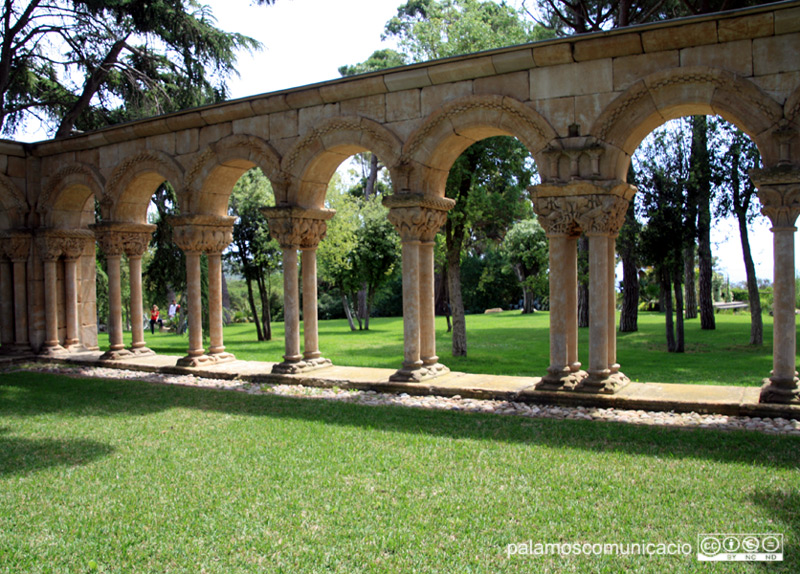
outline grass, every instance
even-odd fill
[[[646,427],[584,421],[533,419],[348,404],[154,385],[135,381],[82,380],[20,372],[0,376],[0,573],[124,572],[129,573],[338,573],[675,572],[800,572],[800,481],[799,439],[752,433]],[[697,535],[707,532],[775,532],[785,535],[785,562],[776,564],[738,563],[700,564],[695,557]],[[506,545],[528,541],[546,543],[689,543],[693,553],[687,556],[506,556]]]
[[[702,331],[698,319],[686,322],[686,353],[678,354],[666,352],[663,315],[655,313],[640,313],[638,333],[618,333],[618,358],[623,372],[635,381],[648,382],[759,386],[772,369],[772,318],[764,315],[764,346],[756,348],[749,346],[749,314],[717,314],[717,330]],[[468,357],[449,357],[451,343],[443,317],[437,317],[437,350],[442,362],[453,370],[482,374],[542,376],[549,363],[549,314],[522,315],[517,312],[505,312],[497,315],[473,315],[467,317]],[[320,347],[325,357],[340,365],[399,368],[403,355],[402,318],[372,318],[370,331],[350,331],[345,320],[319,321]],[[257,343],[254,324],[236,324],[225,327],[224,335],[227,349],[243,360],[280,361],[283,353],[283,323],[274,323],[273,341]],[[164,332],[151,335],[147,332],[146,339],[149,347],[162,354],[184,355],[188,347],[188,338]],[[588,329],[579,329],[580,360],[588,366]],[[101,335],[101,348],[107,348],[107,335]]]

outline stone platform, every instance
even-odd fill
[[[434,379],[419,383],[389,381],[394,369],[334,366],[303,374],[272,374],[272,368],[276,363],[238,360],[199,368],[177,367],[178,356],[154,355],[118,361],[100,361],[101,352],[83,352],[63,358],[17,358],[16,360],[32,360],[75,364],[170,374],[192,374],[199,377],[277,384],[298,384],[317,387],[333,387],[415,395],[459,396],[469,398],[507,400],[538,404],[657,411],[692,412],[755,417],[778,417],[800,419],[800,406],[758,403],[760,387],[651,383],[631,383],[614,395],[596,395],[580,393],[536,390],[541,378],[473,374],[450,372]]]

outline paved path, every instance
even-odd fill
[[[778,417],[800,419],[800,405],[759,404],[759,387],[699,385],[655,383],[631,383],[614,395],[597,395],[581,393],[542,391],[535,388],[540,378],[472,374],[454,372],[420,383],[406,383],[390,382],[391,369],[333,366],[298,375],[278,375],[270,373],[274,363],[241,360],[195,369],[175,366],[179,357],[167,355],[154,355],[121,361],[99,361],[100,352],[86,352],[72,355],[64,359],[35,359],[170,374],[192,374],[198,377],[247,381],[264,383],[347,388],[414,395],[460,396],[465,398],[494,399],[546,405],[578,406],[653,411],[693,412],[756,417]]]

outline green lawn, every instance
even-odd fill
[[[618,359],[624,372],[634,381],[729,385],[759,385],[772,369],[772,317],[764,316],[764,346],[756,349],[749,346],[749,314],[717,314],[717,330],[701,331],[699,319],[686,322],[686,354],[666,353],[663,314],[641,313],[639,321],[640,331],[633,333],[618,333]],[[495,315],[473,315],[467,317],[468,358],[450,356],[450,341],[444,318],[437,316],[437,350],[442,362],[454,370],[475,373],[537,376],[544,374],[549,363],[549,314],[522,315],[514,310]],[[338,365],[399,368],[403,357],[402,318],[372,318],[370,331],[350,331],[345,320],[320,321],[319,325],[320,347],[324,355]],[[225,328],[225,345],[238,359],[280,362],[283,351],[283,323],[274,323],[272,341],[257,343],[254,324],[235,324]],[[167,333],[146,333],[147,345],[159,353],[184,355],[188,347],[188,337]],[[588,329],[581,329],[579,350],[582,363],[588,365]],[[107,348],[107,336],[101,335],[101,348]]]
[[[752,433],[629,426],[611,423],[523,418],[359,405],[157,385],[134,381],[81,380],[41,374],[0,374],[0,573],[70,572],[171,573],[374,573],[715,572],[800,572],[800,439]],[[710,565],[696,561],[697,535],[708,532],[775,532],[785,536],[786,560],[781,564],[729,563]],[[690,556],[506,556],[506,545],[530,541],[534,543],[687,543],[693,547]],[[504,332],[515,318],[484,319]],[[378,332],[392,323],[378,321]]]

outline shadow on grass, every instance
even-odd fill
[[[798,536],[800,536],[800,492],[792,489],[765,489],[756,491],[751,497],[752,501],[763,508],[773,519],[777,526],[771,532],[784,533],[784,558],[788,554],[796,554],[798,546]],[[773,563],[763,562],[759,564],[761,569],[774,572],[777,564]]]
[[[83,465],[110,454],[114,451],[113,447],[96,441],[81,439],[62,440],[56,439],[32,439],[9,436],[0,436],[0,477],[26,474],[55,466],[74,466]],[[9,428],[1,428],[0,435],[4,435],[9,432]]]
[[[85,416],[144,416],[176,408],[218,412],[236,416],[286,418],[384,431],[437,436],[466,440],[537,444],[557,448],[651,456],[663,459],[706,459],[727,463],[742,463],[755,466],[800,469],[797,451],[800,442],[797,438],[754,433],[680,429],[588,421],[537,419],[393,407],[374,407],[338,402],[177,387],[133,381],[78,379],[41,374],[33,378],[27,373],[13,373],[0,378],[0,419],[12,420],[16,418],[54,413]],[[87,444],[76,450],[92,457],[102,453],[99,445]]]

